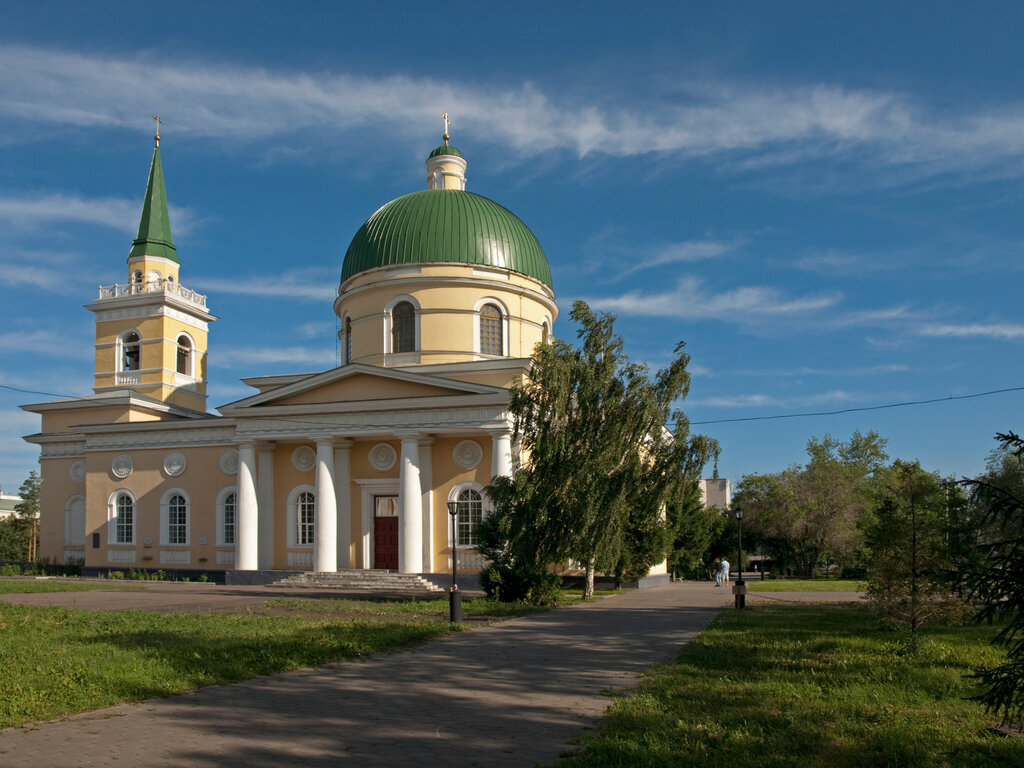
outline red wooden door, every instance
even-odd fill
[[[397,497],[375,497],[374,535],[374,554],[373,567],[379,569],[389,569],[398,570],[398,543],[399,537],[397,507]]]

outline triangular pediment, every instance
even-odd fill
[[[278,388],[223,406],[219,410],[225,414],[242,409],[273,407],[336,405],[344,403],[358,403],[481,395],[492,395],[507,392],[499,387],[458,381],[402,369],[388,369],[356,364],[309,376]]]

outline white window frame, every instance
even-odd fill
[[[141,360],[142,337],[140,332],[135,328],[129,328],[122,331],[117,337],[116,350],[117,357],[116,364],[116,371],[120,373],[125,372],[138,372],[142,369]],[[137,356],[138,367],[129,369],[125,367],[125,355],[126,339],[130,334],[134,334],[138,339],[136,343],[138,347],[138,358]]]
[[[449,502],[458,502],[459,497],[463,491],[472,490],[481,495],[481,521],[489,514],[490,510],[489,505],[489,501],[483,486],[475,482],[464,482],[453,487],[449,493],[448,498]],[[448,543],[449,549],[453,546],[451,521],[449,519],[446,526]],[[466,545],[459,544],[459,549],[475,549],[479,544]],[[455,527],[458,528],[458,520]]]
[[[288,547],[300,549],[312,549],[315,544],[316,491],[313,485],[299,485],[292,489],[288,496],[287,509]],[[313,541],[305,544],[300,544],[298,534],[299,519],[298,512],[298,501],[301,494],[306,492],[312,494],[313,498],[314,518],[313,522],[314,530]]]
[[[108,499],[108,545],[119,546],[133,546],[135,542],[138,519],[138,503],[134,494],[127,489],[119,488],[114,491]],[[123,496],[128,497],[132,503],[132,518],[130,526],[130,540],[118,541],[118,517],[117,500]]]
[[[197,349],[196,342],[190,334],[184,331],[180,331],[175,338],[175,373],[195,379]],[[190,348],[190,353],[188,359],[187,371],[178,371],[178,349],[182,337],[188,340]]]
[[[490,295],[478,301],[474,308],[474,352],[477,356],[490,359],[509,356],[509,322],[510,314],[506,305],[500,300]],[[494,305],[499,311],[500,315],[502,343],[502,354],[498,356],[483,353],[481,345],[481,311],[485,305]]]
[[[395,358],[400,361],[417,362],[421,349],[421,307],[418,301],[412,296],[403,294],[392,298],[385,307],[384,318],[385,329],[384,342],[386,354]],[[408,302],[414,307],[414,348],[412,352],[395,352],[393,348],[393,329],[392,312],[395,307],[402,302]]]
[[[237,486],[230,486],[221,490],[216,501],[216,540],[218,546],[233,546],[237,545],[238,537],[238,493]],[[235,495],[233,530],[233,541],[229,542],[226,539],[226,502],[228,497],[233,494]]]
[[[167,491],[163,496],[160,503],[160,546],[189,546],[191,539],[191,502],[187,493],[179,488],[174,488]],[[181,496],[185,502],[185,542],[170,542],[170,501],[175,496]]]

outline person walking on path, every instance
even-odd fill
[[[722,562],[721,558],[716,558],[714,564],[716,587],[722,587],[723,573]]]
[[[730,564],[728,560],[722,557],[721,565],[724,585],[729,583],[730,568]]]

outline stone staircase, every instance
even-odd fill
[[[277,581],[269,586],[276,587],[318,589],[376,593],[399,593],[428,595],[437,595],[446,591],[433,583],[415,574],[403,574],[386,570],[373,570],[354,569],[335,572],[300,572]]]

